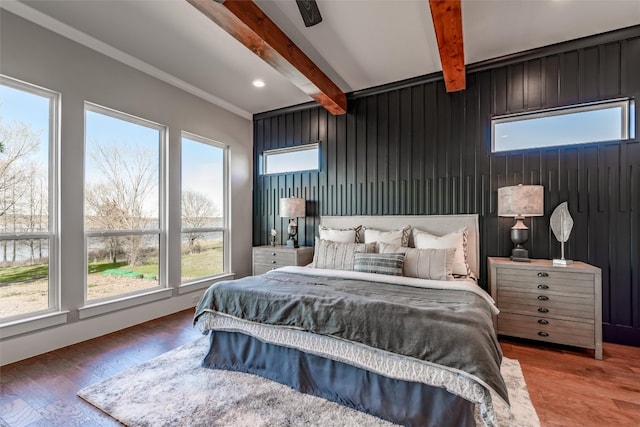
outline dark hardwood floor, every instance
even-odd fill
[[[0,367],[0,426],[116,426],[120,424],[75,395],[79,389],[200,337],[198,330],[191,327],[192,309],[181,312],[95,339],[12,364]],[[506,356],[520,361],[533,403],[543,426],[582,426],[640,426],[640,349],[605,343],[603,361],[594,360],[589,352],[504,339],[500,342]]]
[[[640,426],[640,348],[604,343],[604,360],[598,361],[593,358],[593,351],[521,341],[501,339],[501,344],[505,356],[520,362],[528,389],[542,426],[565,427],[579,427]]]
[[[53,426],[117,426],[121,424],[75,395],[79,389],[153,358],[181,345],[194,341],[201,336],[198,329],[191,326],[193,310],[187,310],[91,340],[18,362],[0,367],[0,426],[20,427]]]

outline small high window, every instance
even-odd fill
[[[593,143],[611,141],[623,141],[635,138],[635,121],[634,102],[630,99],[616,99],[611,100],[544,110],[533,112],[494,117],[491,121],[492,129],[492,152],[498,152]]]
[[[314,143],[300,146],[269,150],[263,151],[262,162],[262,174],[273,174],[315,170],[319,170],[319,143]]]

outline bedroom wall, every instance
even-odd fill
[[[252,135],[251,120],[239,116],[21,18],[0,8],[0,73],[56,91],[61,93],[60,202],[61,285],[62,309],[69,311],[67,322],[61,326],[0,340],[0,365],[111,332],[194,306],[203,290],[185,294],[186,289],[178,289],[180,282],[179,268],[169,268],[167,286],[173,290],[170,298],[80,320],[78,310],[83,304],[85,268],[84,264],[83,185],[84,121],[83,102],[88,101],[147,119],[168,126],[168,184],[170,193],[168,203],[168,251],[174,267],[179,266],[180,252],[180,238],[180,184],[180,138],[183,130],[227,144],[230,148],[231,226],[231,271],[239,277],[251,274],[251,189]]]
[[[567,258],[584,261],[600,267],[603,273],[603,324],[604,340],[640,346],[640,146],[637,139],[628,143],[610,143],[494,155],[490,153],[490,116],[618,97],[640,98],[640,26],[468,66],[467,90],[447,95],[440,75],[426,76],[348,95],[348,114],[334,117],[312,103],[254,116],[254,205],[253,245],[266,244],[269,229],[275,227],[286,236],[286,221],[276,216],[279,197],[299,196],[311,201],[311,212],[299,222],[300,244],[312,245],[320,215],[386,215],[479,213],[481,232],[481,286],[487,283],[486,256],[508,256],[512,247],[508,232],[514,221],[496,216],[497,187],[519,184],[542,184],[545,188],[545,217],[526,219],[532,232],[528,247],[532,258],[551,258],[560,256],[560,247],[549,229],[549,215],[560,202],[567,201],[575,223],[567,249]],[[266,149],[297,145],[321,140],[321,171],[268,176],[259,175],[259,155]],[[636,123],[640,123],[640,112],[636,106]]]

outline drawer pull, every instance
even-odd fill
[[[544,272],[538,272],[537,275],[539,277],[548,277],[548,273]]]
[[[550,335],[546,332],[541,332],[543,331],[539,332],[538,331],[538,335],[542,337],[547,337]]]
[[[536,286],[538,287],[536,288],[541,289],[549,289],[549,286],[545,284],[540,284]]]
[[[541,313],[547,313],[550,311],[547,308],[541,307],[536,310]]]
[[[278,261],[274,260],[273,259],[272,264],[276,264],[277,262]]]
[[[549,300],[549,297],[545,296],[546,295],[541,295],[536,298],[541,301],[545,301]]]
[[[546,325],[549,324],[549,321],[545,319],[539,319],[538,322],[540,324]]]
[[[278,254],[274,252],[273,251],[272,256],[276,256]]]

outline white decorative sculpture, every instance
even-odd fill
[[[574,261],[565,259],[564,248],[565,241],[568,241],[574,223],[569,211],[567,201],[559,204],[553,212],[550,218],[550,226],[556,238],[561,244],[561,259],[553,259],[553,265],[567,265],[572,263]]]

